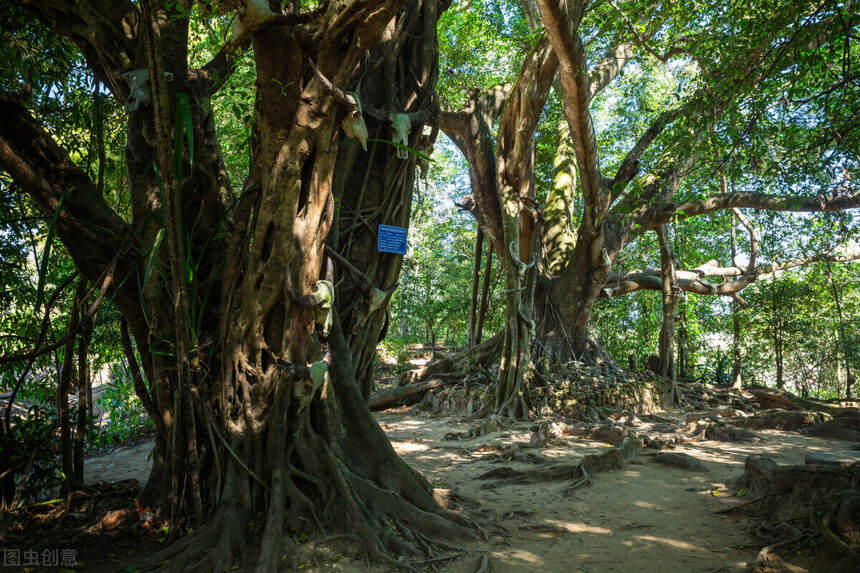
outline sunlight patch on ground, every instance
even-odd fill
[[[639,535],[634,538],[643,541],[648,541],[650,542],[668,546],[686,551],[696,551],[703,552],[708,551],[704,548],[681,540],[663,537],[659,537],[651,535]]]
[[[546,519],[542,522],[566,529],[569,533],[581,533],[604,534],[612,534],[613,530],[602,527],[593,526],[583,522],[574,522],[551,519]]]
[[[415,419],[413,420],[403,420],[387,422],[386,426],[389,430],[398,431],[413,430],[417,428],[424,428],[428,425],[419,419]]]
[[[542,566],[545,562],[534,553],[520,549],[512,549],[501,552],[495,552],[491,553],[491,556],[501,561],[521,566],[525,564],[532,566]]]
[[[425,445],[421,444],[409,441],[411,442],[391,442],[398,454],[404,453],[408,453],[420,451],[424,451],[430,449]]]

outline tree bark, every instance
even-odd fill
[[[558,126],[557,146],[553,167],[553,178],[551,187],[548,191],[543,213],[546,222],[543,226],[542,244],[546,252],[545,261],[547,273],[552,277],[557,276],[566,267],[577,238],[574,228],[575,222],[573,218],[577,212],[577,176],[576,163],[570,141],[570,128],[563,117]]]
[[[409,114],[409,147],[426,150],[436,135],[424,136],[422,126],[429,119],[437,72],[436,21],[446,1],[329,2],[306,12],[265,15],[265,23],[251,21],[245,10],[234,23],[236,35],[213,61],[199,69],[188,69],[188,20],[153,0],[138,7],[123,0],[112,0],[95,8],[87,2],[33,9],[41,19],[82,46],[95,72],[128,107],[126,163],[131,194],[131,218],[127,223],[107,206],[97,187],[18,103],[0,98],[0,163],[51,217],[63,198],[57,232],[85,277],[119,291],[114,299],[128,326],[123,345],[134,372],[137,346],[141,368],[134,374],[136,391],[155,419],[156,437],[152,471],[140,497],[177,536],[193,525],[194,531],[152,556],[149,565],[160,570],[227,570],[246,552],[246,527],[256,515],[263,515],[256,570],[274,573],[292,548],[287,531],[331,528],[355,539],[373,560],[400,566],[391,556],[426,552],[435,540],[472,538],[474,529],[464,517],[439,507],[429,483],[399,459],[367,407],[375,346],[403,257],[376,252],[376,223],[407,226],[416,160],[390,145],[393,112]],[[253,44],[257,78],[251,173],[239,194],[227,179],[214,126],[211,98],[229,74],[233,50]],[[150,103],[133,101],[120,74],[131,69],[149,77]],[[363,116],[374,140],[366,153],[351,139],[343,119]],[[327,236],[333,261],[324,263]]]

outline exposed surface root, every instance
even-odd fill
[[[490,416],[479,424],[466,432],[449,433],[444,436],[444,440],[465,440],[480,437],[501,430],[505,427],[504,419],[499,416]]]
[[[296,522],[294,512],[288,511],[286,523],[304,523],[302,530],[317,532],[318,537],[305,544],[296,543],[288,529],[271,538],[274,548],[268,556],[263,553],[270,547],[264,534],[256,571],[277,571],[281,563],[288,561],[293,566],[318,562],[322,547],[336,543],[355,556],[407,570],[415,570],[423,564],[457,558],[459,548],[445,544],[441,540],[459,541],[477,538],[476,527],[468,518],[454,510],[426,510],[391,490],[385,489],[341,466],[341,476],[334,480],[339,502],[329,504],[323,517],[305,512],[303,519]],[[148,567],[160,571],[227,571],[246,554],[245,535],[252,537],[260,519],[250,524],[235,511],[221,509],[214,520],[175,542],[151,558]],[[323,520],[340,531],[326,536]],[[300,507],[304,504],[292,498],[290,503]]]
[[[767,457],[751,456],[747,459],[744,474],[736,485],[756,498],[733,509],[743,508],[754,512],[759,521],[752,531],[766,546],[760,550],[754,562],[750,563],[751,570],[761,573],[782,570],[780,556],[811,546],[819,546],[819,570],[854,572],[860,559],[860,466],[831,466],[813,465],[779,466]]]
[[[584,456],[582,460],[575,464],[556,463],[543,468],[531,470],[518,470],[507,466],[498,468],[482,474],[479,479],[487,480],[492,479],[497,481],[484,487],[494,487],[507,484],[524,484],[547,481],[570,481],[574,483],[566,490],[567,495],[577,488],[589,482],[593,474],[619,468],[641,453],[643,448],[641,440],[626,438],[619,446],[611,448],[598,454],[591,454]]]
[[[662,449],[678,445],[708,440],[761,442],[762,438],[745,429],[738,428],[721,418],[702,418],[685,425],[660,423],[647,430],[619,422],[608,421],[601,423],[583,423],[567,424],[563,422],[541,423],[533,429],[532,444],[541,447],[557,443],[564,436],[592,439],[614,445],[618,445],[628,438],[640,439],[647,449]]]
[[[472,348],[459,353],[443,357],[420,368],[404,372],[400,379],[400,385],[408,384],[426,380],[436,374],[455,372],[467,372],[473,368],[487,365],[497,358],[501,351],[504,333],[500,332],[484,342]]]
[[[772,409],[762,411],[751,416],[740,416],[728,417],[727,421],[735,426],[754,430],[761,429],[772,429],[796,431],[829,420],[830,416],[826,413],[802,411],[790,411],[779,409]]]
[[[489,556],[485,555],[481,558],[478,567],[474,573],[492,573],[492,568],[490,562]]]

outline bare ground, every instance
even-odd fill
[[[591,486],[577,489],[571,497],[563,494],[571,483],[557,482],[485,487],[493,482],[477,479],[484,473],[499,466],[494,452],[478,452],[476,448],[529,443],[529,422],[471,440],[444,441],[445,434],[469,430],[475,422],[402,410],[383,412],[376,416],[400,455],[427,476],[443,495],[447,489],[480,504],[470,512],[485,528],[489,540],[462,546],[463,552],[457,559],[432,563],[435,570],[474,573],[487,555],[492,570],[498,573],[529,571],[570,572],[629,572],[646,573],[743,571],[761,546],[747,533],[744,515],[724,516],[714,512],[748,501],[730,495],[729,484],[742,473],[747,455],[764,454],[783,464],[801,464],[808,451],[846,448],[846,442],[804,436],[794,432],[767,430],[757,432],[765,441],[758,443],[701,442],[677,447],[674,451],[687,453],[703,461],[708,472],[696,473],[655,463],[648,450],[623,468],[596,475]],[[87,460],[86,475],[91,480],[147,479],[151,441]],[[575,462],[585,454],[603,451],[609,444],[578,438],[565,438],[566,445],[541,449],[540,454],[553,460]],[[304,571],[384,571],[334,554],[296,565]],[[791,571],[815,571],[803,567],[803,558],[797,557]],[[511,461],[512,468],[527,469],[535,465]],[[679,418],[688,412],[668,413]]]

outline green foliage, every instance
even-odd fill
[[[529,31],[518,2],[510,0],[473,0],[453,7],[445,12],[440,19],[438,29],[440,52],[440,76],[437,89],[440,99],[446,107],[454,109],[461,107],[473,89],[481,89],[512,81],[522,62],[522,57],[534,41],[534,34]]]
[[[428,343],[444,341],[454,345],[462,345],[466,342],[471,294],[471,281],[476,229],[472,216],[458,209],[453,203],[460,202],[464,187],[460,183],[468,180],[467,167],[451,144],[443,143],[434,155],[435,162],[431,164],[427,182],[418,186],[413,202],[408,251],[403,261],[400,286],[393,295],[390,306],[391,314],[388,339]],[[485,338],[496,332],[502,317],[501,273],[494,272],[490,307],[498,311],[496,316],[489,311],[484,330]],[[494,256],[494,266],[499,264]]]
[[[93,430],[91,443],[92,447],[98,448],[111,443],[121,443],[153,428],[153,421],[146,416],[146,412],[135,392],[132,377],[127,368],[122,363],[112,364],[110,371],[110,377],[97,401],[98,406],[107,413],[107,420],[105,426]]]
[[[11,428],[11,435],[8,440],[9,448],[0,459],[0,474],[4,474],[8,471],[27,481],[19,500],[20,505],[40,500],[43,494],[59,484],[61,476],[58,459],[55,451],[57,423],[55,412],[38,406],[32,406],[16,417],[15,421]],[[23,474],[33,458],[28,474]]]

